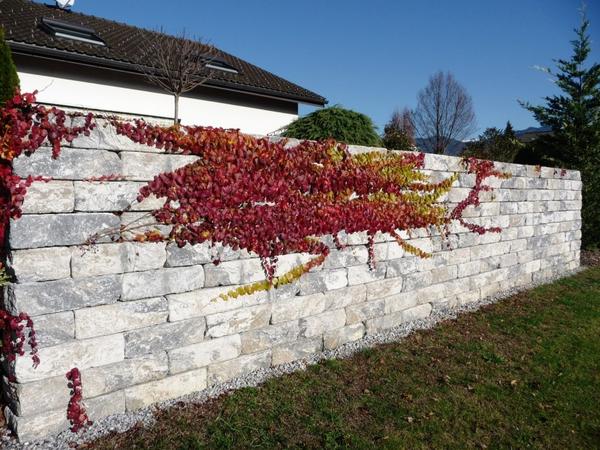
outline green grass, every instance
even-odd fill
[[[456,448],[489,448],[590,449],[600,447],[600,271],[598,267],[549,285],[544,286],[442,324],[432,330],[418,332],[403,341],[364,351],[347,360],[328,361],[311,367],[305,371],[270,380],[260,387],[243,389],[201,405],[186,405],[157,413],[158,423],[147,430],[139,427],[127,433],[111,435],[94,443],[93,448],[186,449],[221,448]]]

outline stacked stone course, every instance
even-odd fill
[[[157,175],[192,162],[195,157],[167,154],[114,135],[109,128],[100,127],[90,136],[76,139],[55,161],[47,148],[14,161],[17,174],[52,176],[52,182],[34,184],[26,197],[23,217],[11,223],[10,242],[15,282],[5,288],[4,304],[13,314],[24,310],[33,317],[40,343],[40,366],[34,370],[28,357],[17,358],[14,381],[3,378],[3,389],[8,402],[6,415],[21,439],[27,440],[69,428],[66,413],[69,394],[64,374],[73,367],[81,369],[85,404],[92,420],[204,389],[253,370],[286,363],[428,315],[437,307],[462,305],[508,289],[546,280],[579,267],[581,187],[579,172],[497,163],[498,167],[514,176],[507,180],[491,179],[495,192],[484,193],[481,207],[469,207],[464,214],[473,223],[504,228],[502,233],[477,235],[454,223],[447,243],[435,232],[430,240],[425,230],[417,230],[408,242],[434,254],[429,260],[408,255],[386,234],[376,238],[376,269],[369,271],[366,234],[344,235],[344,250],[333,249],[325,264],[285,288],[225,301],[212,299],[234,287],[264,279],[259,260],[248,252],[225,250],[217,267],[211,263],[211,251],[206,245],[178,248],[174,245],[100,242],[95,249],[81,248],[88,237],[104,229],[117,227],[160,205],[160,199],[149,199],[120,215],[113,214],[130,206],[142,185]],[[425,170],[437,179],[461,173],[447,200],[451,205],[463,199],[474,181],[457,158],[426,154]],[[279,273],[307,260],[307,255],[287,255],[280,258]],[[122,174],[124,181],[86,182],[86,178]],[[349,147],[352,152],[383,151],[364,147]]]

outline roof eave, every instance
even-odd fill
[[[63,61],[80,64],[93,67],[119,71],[139,75],[143,75],[137,65],[127,62],[93,56],[21,42],[7,40],[12,52],[21,55],[41,57],[47,59]],[[215,79],[210,79],[203,85],[219,89],[223,89],[236,92],[241,92],[266,97],[298,103],[308,104],[318,106],[324,106],[328,103],[327,99],[320,97],[313,98],[288,94],[268,89],[251,86],[246,86]]]

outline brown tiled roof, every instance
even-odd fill
[[[144,56],[140,49],[156,32],[143,29],[97,17],[58,9],[53,6],[37,3],[27,0],[0,0],[0,27],[4,28],[5,38],[15,53],[37,55],[61,60],[74,61],[101,67],[138,72],[140,64],[153,66],[149,56]],[[280,98],[295,101],[321,105],[327,102],[325,98],[234,56],[217,49],[217,57],[236,69],[238,73],[214,71],[207,85]],[[59,20],[75,25],[93,29],[98,37],[105,42],[107,46],[100,46],[79,41],[56,37],[44,30],[41,24],[43,18]],[[199,44],[199,52],[204,49]]]

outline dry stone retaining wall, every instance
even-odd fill
[[[3,378],[3,388],[9,404],[5,411],[11,425],[25,441],[67,428],[66,412],[69,395],[64,374],[74,366],[81,370],[86,405],[91,419],[138,408],[203,389],[256,369],[285,363],[430,314],[433,308],[463,304],[509,289],[548,279],[579,267],[581,184],[579,172],[508,164],[497,164],[514,176],[507,180],[490,180],[496,191],[483,194],[485,200],[479,208],[469,207],[464,213],[473,223],[504,228],[501,234],[476,235],[455,224],[447,247],[437,234],[431,239],[420,229],[409,242],[434,254],[429,260],[408,255],[385,235],[378,236],[376,247],[377,265],[373,272],[367,266],[366,236],[359,234],[346,236],[347,249],[333,250],[325,264],[286,288],[226,301],[211,302],[218,294],[238,285],[264,278],[258,259],[243,251],[225,251],[220,266],[212,265],[210,250],[205,246],[179,248],[166,244],[102,243],[92,250],[79,247],[93,233],[128,222],[160,204],[150,199],[119,216],[112,213],[128,206],[144,183],[160,172],[169,171],[195,160],[189,156],[170,155],[114,135],[102,127],[87,138],[79,138],[56,160],[51,160],[49,148],[15,161],[16,172],[23,176],[30,174],[52,176],[53,182],[33,184],[24,204],[25,216],[11,223],[10,238],[16,282],[5,289],[5,306],[13,312],[25,311],[32,315],[39,335],[41,365],[34,370],[28,357],[16,360],[16,383]],[[426,170],[435,177],[446,177],[460,171],[460,178],[446,200],[453,204],[464,198],[474,180],[453,157],[426,155]],[[306,254],[280,257],[280,272],[306,260]],[[128,181],[90,182],[85,178],[122,173]],[[381,151],[362,147],[350,147],[352,152]]]

